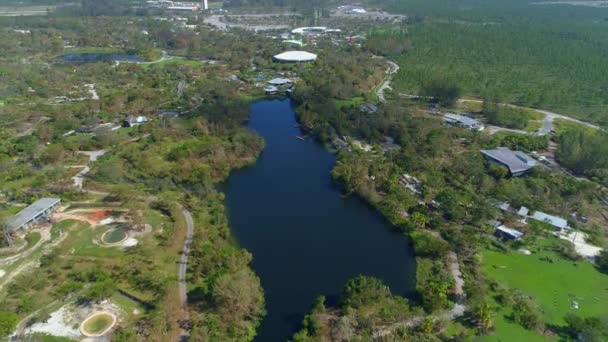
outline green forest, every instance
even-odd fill
[[[471,0],[456,2],[411,0],[390,2],[384,8],[421,16],[423,20],[413,22],[402,30],[401,38],[408,47],[406,53],[387,51],[387,55],[399,63],[402,68],[395,80],[396,92],[416,94],[430,80],[441,77],[457,82],[463,90],[463,95],[477,97],[500,97],[504,102],[555,111],[605,125],[608,124],[607,108],[608,91],[604,75],[608,74],[608,64],[604,63],[608,50],[608,10],[578,6],[553,6],[531,5],[526,1],[475,1]],[[389,39],[395,39],[395,33],[390,32],[373,32],[374,35],[383,34]]]

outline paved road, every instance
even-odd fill
[[[550,133],[554,128],[553,123],[555,119],[559,119],[576,123],[594,129],[602,129],[599,126],[582,121],[568,116],[545,110],[538,109],[525,107],[520,106],[511,104],[501,104],[515,108],[526,109],[530,109],[535,111],[544,115],[543,126],[537,132],[538,135],[546,135]],[[462,99],[457,101],[460,102],[482,103],[484,102],[480,100]],[[410,97],[413,95],[402,94],[406,96]]]
[[[187,228],[187,234],[179,265],[178,277],[180,300],[182,308],[182,322],[187,322],[189,318],[187,306],[187,284],[186,277],[188,257],[190,250],[191,242],[192,244],[194,225],[192,215],[188,210],[182,208],[182,213],[186,222]],[[187,329],[181,328],[179,341],[187,341],[189,333]]]
[[[379,88],[377,92],[377,97],[379,101],[383,103],[387,101],[386,100],[384,96],[384,91],[388,89],[393,89],[389,86],[394,76],[399,70],[399,66],[395,63],[391,61],[386,61],[390,64],[387,70],[387,75],[383,83]]]

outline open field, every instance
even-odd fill
[[[591,263],[585,261],[575,262],[564,260],[554,252],[543,249],[528,256],[518,252],[505,253],[492,250],[487,251],[484,255],[484,271],[493,280],[509,288],[515,288],[532,297],[542,310],[545,322],[549,324],[564,325],[564,316],[568,313],[574,313],[584,317],[597,316],[605,313],[608,306],[608,276],[597,271]],[[578,310],[572,308],[572,301],[578,302],[580,307]]]

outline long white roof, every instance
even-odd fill
[[[32,204],[21,211],[11,219],[7,223],[8,228],[9,232],[17,230],[48,209],[56,205],[60,202],[60,198],[43,198],[38,200]]]
[[[317,55],[315,54],[304,51],[288,51],[274,56],[274,59],[281,61],[292,62],[301,62],[312,61],[317,59]]]

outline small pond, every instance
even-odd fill
[[[102,240],[104,243],[111,244],[117,243],[123,240],[128,236],[126,232],[125,231],[121,229],[114,228],[105,232],[102,237]]]

